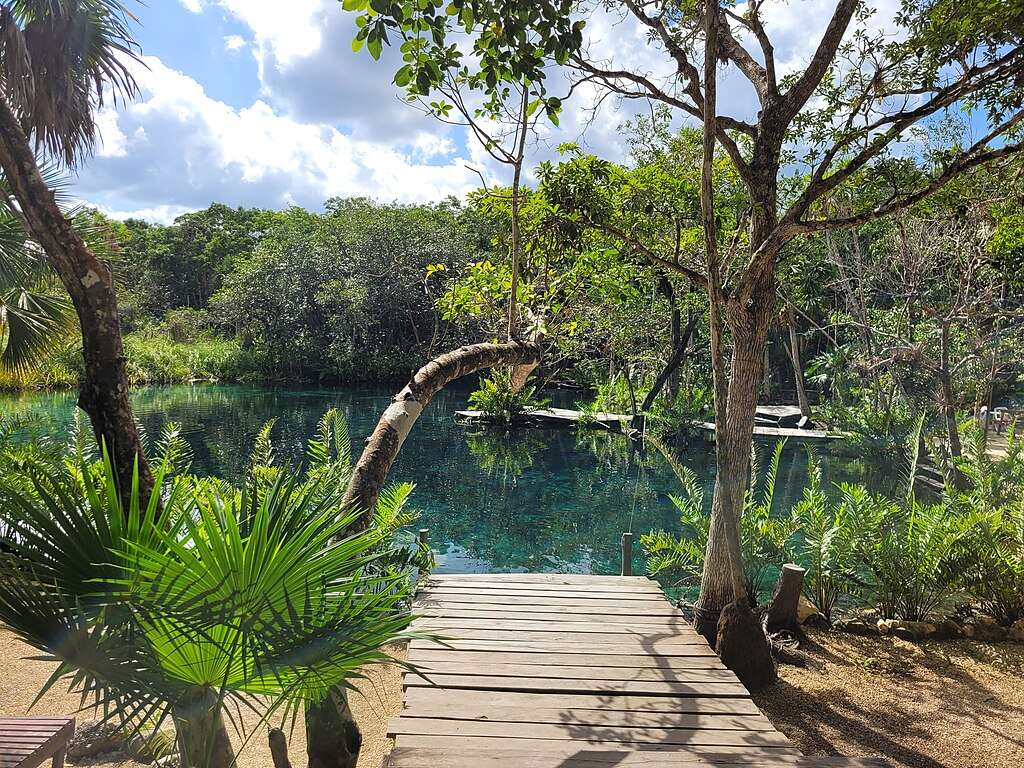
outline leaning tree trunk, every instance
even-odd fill
[[[175,724],[182,768],[234,768],[235,757],[223,716],[221,700],[213,691],[206,689],[195,696],[176,705],[173,710],[173,719]]]
[[[94,255],[60,210],[53,194],[42,178],[31,144],[6,102],[0,101],[0,163],[32,237],[42,246],[52,267],[68,292],[76,310],[82,334],[85,374],[81,383],[78,405],[89,415],[97,441],[105,445],[110,454],[122,498],[126,500],[131,491],[134,468],[138,464],[141,497],[145,503],[153,487],[153,478],[144,454],[129,400],[129,389],[113,277],[109,267]]]
[[[386,480],[388,473],[413,425],[436,393],[453,380],[496,366],[509,367],[535,365],[540,359],[540,346],[534,343],[513,342],[505,344],[482,343],[463,347],[442,355],[423,366],[396,396],[382,415],[356,464],[343,501],[362,510],[361,527],[370,525],[379,494]]]
[[[656,378],[651,388],[645,397],[640,407],[640,411],[646,415],[652,407],[664,387],[670,399],[674,400],[675,395],[670,387],[673,377],[677,378],[678,370],[684,360],[697,324],[698,317],[694,312],[690,317],[686,328],[680,337],[673,331],[674,344],[673,351],[662,370]]]
[[[396,396],[381,416],[354,469],[343,502],[362,511],[356,525],[364,529],[371,524],[379,496],[392,466],[417,419],[439,390],[454,380],[494,366],[536,366],[542,352],[537,344],[512,342],[505,344],[486,343],[466,346],[440,356],[423,366]],[[335,687],[324,701],[307,707],[306,714],[308,768],[355,768],[362,739],[348,706],[346,690]]]

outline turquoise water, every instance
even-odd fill
[[[490,430],[460,426],[454,422],[453,411],[466,406],[466,391],[446,390],[439,394],[415,426],[392,472],[391,480],[415,482],[414,505],[421,515],[416,527],[426,527],[439,558],[438,572],[552,571],[617,574],[620,567],[619,541],[623,531],[677,530],[677,513],[667,496],[680,491],[675,477],[657,452],[637,453],[622,435],[547,429]],[[273,434],[279,462],[301,462],[306,442],[325,410],[335,406],[347,414],[357,452],[389,401],[393,390],[377,386],[300,390],[213,385],[148,388],[133,392],[136,415],[148,433],[155,436],[166,421],[178,422],[195,453],[194,472],[239,479],[244,473],[255,435],[269,418],[278,418]],[[75,395],[67,392],[0,397],[0,410],[27,417],[42,431],[61,440],[73,418]],[[784,454],[776,497],[777,509],[782,513],[801,495],[806,481],[805,447],[791,442]],[[710,499],[713,482],[713,446],[697,439],[682,449],[682,461],[698,473]],[[858,462],[824,455],[825,468],[830,480],[863,480],[864,470]],[[571,396],[555,393],[558,404],[571,404]],[[642,553],[636,552],[635,569],[643,569]],[[760,449],[766,455],[772,446],[766,443]]]

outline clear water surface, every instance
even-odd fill
[[[637,535],[655,529],[676,530],[680,527],[669,495],[679,493],[678,483],[662,457],[652,450],[640,455],[622,435],[567,429],[487,429],[456,425],[452,414],[466,405],[466,389],[447,389],[437,395],[406,442],[389,479],[416,483],[413,505],[421,514],[415,527],[427,527],[442,572],[537,571],[609,574],[620,572],[620,534],[630,530]],[[357,386],[327,389],[282,389],[246,386],[203,385],[144,388],[133,392],[134,411],[149,435],[156,435],[166,421],[178,422],[195,453],[194,471],[238,480],[243,477],[255,435],[268,419],[277,418],[273,434],[279,462],[301,462],[306,442],[324,411],[335,406],[347,415],[357,453],[393,394],[391,387]],[[0,396],[0,410],[23,416],[59,440],[74,418],[76,393],[57,392]],[[783,514],[802,494],[807,475],[806,445],[791,441],[784,452],[776,494],[776,509]],[[698,473],[710,504],[714,475],[713,445],[697,438],[681,449],[682,461]],[[870,481],[868,469],[860,462],[832,455],[817,447],[828,481]],[[572,405],[573,395],[554,392],[556,405]],[[642,573],[643,557],[637,540],[634,568]],[[765,465],[773,443],[758,445]]]

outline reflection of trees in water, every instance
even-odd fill
[[[390,479],[416,483],[412,504],[423,513],[417,526],[429,527],[434,545],[457,544],[469,557],[486,561],[495,569],[619,571],[619,536],[627,529],[639,534],[654,529],[678,531],[677,514],[666,496],[678,492],[674,477],[656,451],[639,452],[621,435],[592,431],[525,429],[501,433],[469,434],[451,418],[454,411],[465,405],[465,392],[447,389],[440,392],[405,443]],[[275,450],[281,462],[301,463],[306,443],[326,409],[337,406],[348,418],[357,452],[392,395],[389,387],[358,386],[329,390],[293,390],[238,386],[176,386],[133,391],[136,413],[149,435],[157,435],[166,421],[176,421],[195,452],[194,471],[237,480],[244,471],[256,434],[268,419],[277,417],[274,433]],[[35,415],[62,441],[72,419],[77,395],[71,391],[4,398],[2,410]],[[807,464],[805,449],[795,442],[788,445],[780,467],[779,510],[786,510],[803,492]],[[682,462],[694,470],[710,495],[714,476],[713,446],[701,439],[676,447]],[[828,480],[872,481],[871,463],[822,454]],[[886,473],[874,476],[879,483]]]
[[[466,433],[466,445],[482,471],[489,477],[498,477],[504,485],[515,485],[515,481],[534,463],[533,455],[543,449],[543,438],[536,434],[528,431],[514,435],[509,430],[483,429],[479,431]]]

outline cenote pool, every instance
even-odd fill
[[[414,505],[421,515],[416,527],[428,527],[441,572],[553,571],[607,574],[619,572],[619,540],[623,531],[677,530],[679,526],[669,495],[680,491],[673,474],[657,451],[639,455],[622,436],[591,431],[522,429],[509,432],[465,427],[454,423],[453,411],[466,406],[466,390],[445,390],[434,399],[406,443],[390,479],[415,482]],[[195,453],[194,472],[239,479],[244,473],[254,437],[267,419],[278,418],[273,433],[279,462],[300,462],[306,442],[324,411],[334,406],[346,412],[357,451],[393,394],[390,387],[360,386],[326,389],[280,389],[244,386],[203,385],[138,389],[132,394],[137,416],[149,435],[157,435],[164,422],[177,421]],[[0,396],[0,410],[22,417],[36,429],[61,440],[74,416],[75,393],[60,392]],[[775,507],[782,513],[802,494],[806,481],[806,447],[791,441],[783,456]],[[682,452],[682,460],[702,478],[710,502],[714,466],[712,445],[695,439]],[[858,461],[831,455],[819,450],[828,482],[869,480],[870,468]],[[555,392],[558,404],[572,405],[573,397]],[[643,554],[637,551],[635,569],[643,569]],[[766,462],[771,443],[758,446]]]

